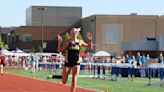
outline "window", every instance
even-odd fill
[[[22,41],[25,42],[31,42],[32,40],[32,35],[30,34],[24,34],[22,37]]]
[[[19,35],[16,35],[16,43],[19,43]]]
[[[106,34],[105,41],[106,44],[121,44],[121,43],[123,39],[123,25],[121,24],[107,24],[103,25],[103,30],[104,30]]]

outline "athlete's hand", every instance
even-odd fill
[[[89,41],[92,41],[92,34],[89,32],[88,31],[86,35]]]
[[[62,42],[62,36],[61,38],[60,34],[57,35],[58,39],[58,42]]]
[[[58,41],[58,53],[62,52],[61,51],[61,48],[62,38],[59,34],[57,35]]]

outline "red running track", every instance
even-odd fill
[[[3,74],[5,75],[0,75],[0,92],[69,92],[70,87],[66,85],[63,85],[51,82],[38,80],[37,79],[29,78],[15,75],[7,74]],[[97,92],[95,91],[89,90],[81,88],[77,88],[76,92]]]

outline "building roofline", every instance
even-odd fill
[[[95,15],[91,15],[87,17],[98,16],[133,16],[146,17],[155,17],[160,16],[158,17],[163,17],[164,15],[158,16],[160,15],[137,15],[133,14],[125,15],[121,14],[123,15],[119,14],[121,15],[117,14],[93,14]],[[86,18],[86,17],[85,16],[85,18]]]
[[[29,8],[32,7],[46,7],[49,8],[47,7],[54,8],[52,7],[57,8],[82,8],[82,6],[43,6],[31,5],[33,6],[29,6]]]

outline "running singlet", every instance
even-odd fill
[[[67,60],[68,60],[65,64],[65,66],[72,67],[76,65],[80,65],[79,58],[80,47],[79,42],[74,42],[76,43],[69,42],[68,48],[67,49],[68,51],[67,56]]]

